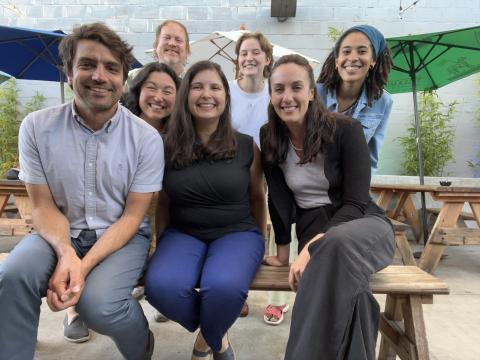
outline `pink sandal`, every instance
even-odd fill
[[[282,323],[284,319],[284,315],[289,309],[289,304],[286,304],[278,306],[272,305],[267,305],[267,306],[264,312],[264,322],[270,325],[278,325]]]

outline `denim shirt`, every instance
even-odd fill
[[[377,100],[373,101],[372,107],[368,107],[366,89],[363,88],[362,93],[351,116],[361,123],[370,154],[372,176],[376,173],[378,162],[378,157],[384,138],[393,102],[391,95],[384,90],[381,97]],[[336,93],[328,93],[323,84],[317,83],[317,91],[320,97],[329,111],[338,112]]]

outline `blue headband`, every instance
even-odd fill
[[[369,25],[359,25],[352,27],[345,32],[349,33],[353,31],[357,31],[361,32],[366,36],[367,36],[371,43],[374,49],[376,57],[386,49],[387,44],[385,39],[381,32],[374,27]]]

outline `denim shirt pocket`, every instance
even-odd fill
[[[381,122],[383,118],[382,114],[368,113],[366,114],[359,114],[357,118],[357,122],[358,121],[361,123],[367,143],[369,143],[372,138],[374,135],[377,128]]]

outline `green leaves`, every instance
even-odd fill
[[[446,106],[441,101],[435,91],[421,93],[419,104],[419,117],[421,133],[421,140],[423,152],[423,159],[425,176],[441,176],[444,168],[447,163],[453,160],[453,146],[455,130],[452,124],[453,117],[456,110],[457,102],[453,101]],[[402,164],[405,175],[419,175],[418,164],[418,157],[416,137],[416,129],[414,119],[407,130],[407,135],[398,138],[403,148],[404,160]]]
[[[37,92],[22,108],[19,98],[19,91],[15,79],[11,78],[0,86],[0,177],[4,177],[6,172],[13,167],[18,167],[18,132],[21,121],[30,112],[35,111],[43,107],[46,98],[41,94]]]

